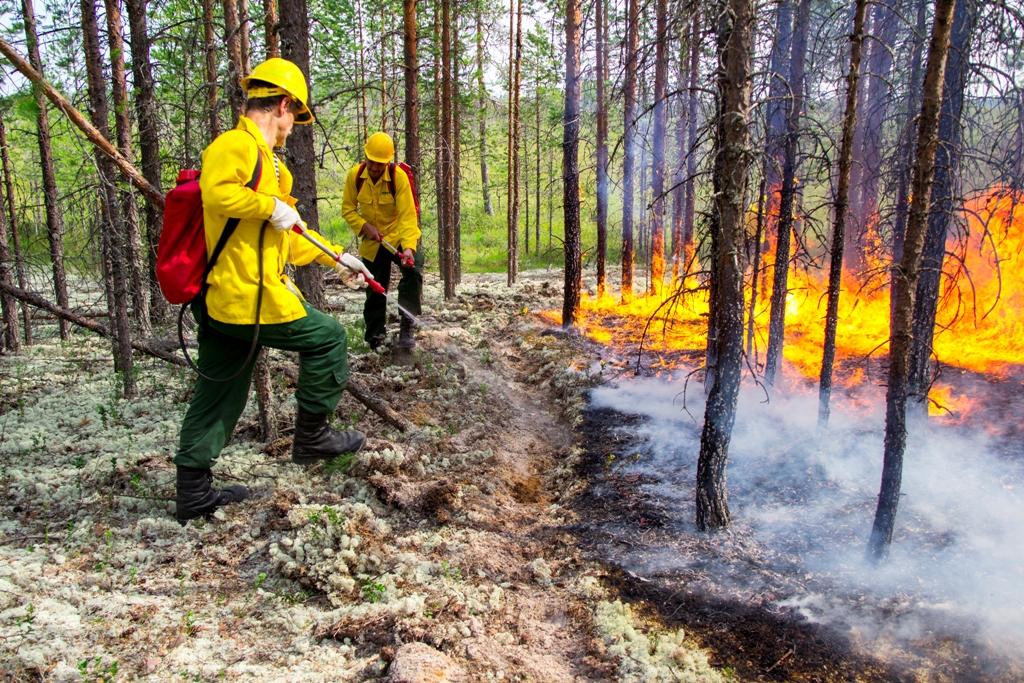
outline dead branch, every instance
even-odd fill
[[[6,291],[16,298],[28,304],[45,310],[76,325],[87,329],[107,338],[113,338],[113,333],[107,327],[76,313],[62,308],[50,302],[36,294],[19,288],[0,280],[0,288]],[[151,356],[156,357],[176,365],[183,366],[188,365],[184,359],[154,347],[142,341],[132,340],[132,348]]]
[[[71,122],[82,131],[88,140],[103,154],[108,157],[129,180],[148,200],[162,211],[164,207],[164,197],[111,144],[75,107],[58,92],[5,40],[0,39],[0,51],[14,67],[33,83],[37,85],[58,110],[62,111]]]

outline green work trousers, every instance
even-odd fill
[[[422,269],[424,260],[422,250],[414,252],[414,267],[401,267],[401,259],[381,246],[375,260],[361,259],[378,282],[387,290],[390,284],[391,264],[395,263],[400,266],[401,278],[398,284],[397,302],[414,315],[420,315],[423,283]],[[386,335],[387,301],[384,295],[378,294],[367,288],[364,306],[364,319],[366,326],[364,338],[367,342],[373,344],[374,337],[381,339]]]
[[[347,339],[345,328],[335,319],[304,303],[306,317],[287,323],[260,325],[258,345],[299,352],[299,376],[295,396],[299,406],[313,414],[333,414],[348,380]],[[230,381],[217,383],[198,377],[194,394],[182,423],[175,464],[195,468],[210,468],[231,435],[247,403],[255,355],[239,375]],[[227,324],[208,318],[201,305],[193,305],[193,314],[199,324],[199,348],[197,366],[203,374],[216,378],[231,377],[245,361],[253,339],[254,326]]]

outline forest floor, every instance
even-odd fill
[[[270,358],[282,439],[266,447],[261,441],[254,396],[214,471],[220,484],[243,483],[252,497],[218,512],[213,520],[181,526],[172,518],[174,487],[173,451],[192,385],[190,372],[151,358],[139,359],[139,398],[120,399],[107,342],[78,329],[68,343],[50,338],[0,362],[0,482],[0,671],[10,681],[338,681],[542,681],[897,680],[875,662],[823,655],[831,646],[811,632],[792,642],[793,627],[696,598],[666,614],[674,598],[643,591],[643,581],[597,558],[588,539],[588,517],[613,510],[629,521],[629,500],[595,506],[590,489],[601,444],[583,434],[587,388],[608,379],[591,343],[560,331],[535,314],[561,307],[561,272],[530,271],[511,289],[502,274],[465,276],[457,299],[445,303],[437,286],[428,286],[415,366],[399,367],[352,339],[350,361],[355,376],[416,426],[402,434],[345,393],[335,423],[354,424],[369,435],[368,447],[352,462],[302,468],[289,462],[296,358],[275,352]],[[347,309],[336,314],[355,334],[362,294],[331,290],[331,298]],[[715,618],[686,620],[687,611]]]

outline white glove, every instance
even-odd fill
[[[351,289],[367,288],[367,280],[374,280],[373,276],[359,258],[347,253],[343,253],[333,267],[340,273],[343,283]]]
[[[298,212],[286,203],[275,197],[275,208],[269,219],[272,226],[279,231],[289,231],[294,225],[301,225],[301,218]]]

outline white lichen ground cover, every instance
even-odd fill
[[[646,624],[601,587],[602,568],[580,560],[562,526],[574,520],[563,506],[582,485],[575,473],[571,426],[577,421],[589,379],[568,340],[548,334],[531,312],[556,307],[557,275],[532,272],[513,290],[499,283],[505,276],[468,276],[458,301],[444,304],[436,288],[429,288],[416,368],[389,367],[386,357],[352,355],[352,366],[366,384],[416,425],[412,433],[398,434],[346,395],[337,417],[369,433],[370,447],[347,469],[318,466],[306,469],[289,464],[287,440],[265,448],[258,435],[255,395],[215,470],[219,482],[246,484],[252,498],[218,513],[216,520],[180,526],[173,520],[174,450],[192,379],[188,372],[154,359],[138,358],[139,397],[120,398],[107,341],[78,330],[68,343],[48,338],[15,356],[0,356],[0,476],[5,514],[0,519],[0,670],[8,680],[45,681],[322,681],[382,679],[401,644],[421,641],[450,655],[452,680],[622,681],[715,681],[720,678],[681,633]],[[295,358],[272,356],[280,427],[288,437],[294,406],[287,377]],[[360,310],[358,295],[342,294],[350,312],[338,314],[350,326]]]

